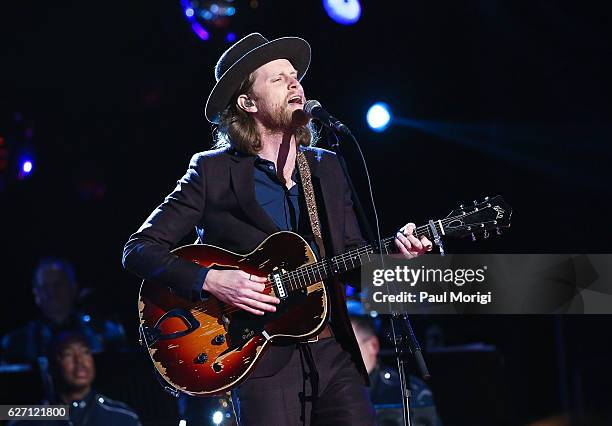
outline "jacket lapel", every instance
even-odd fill
[[[256,199],[254,185],[254,165],[255,157],[251,156],[246,156],[236,153],[232,157],[231,166],[231,187],[235,194],[239,204],[245,215],[252,224],[266,233],[271,234],[278,231],[278,227],[276,226],[271,218],[259,204]]]

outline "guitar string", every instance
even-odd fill
[[[299,268],[295,271],[291,271],[290,273],[283,274],[282,279],[283,281],[290,281],[290,276],[295,280],[299,280],[300,277],[305,279],[312,273],[314,277],[314,272],[310,272],[305,270],[308,266],[313,266],[311,265],[306,265]],[[373,250],[371,246],[365,246],[357,249],[357,253],[360,255],[371,253],[373,253]],[[243,309],[235,307],[230,305],[226,309],[222,308],[219,312],[224,313],[238,311]],[[330,259],[324,259],[316,263],[320,265],[321,263],[328,264],[330,263]],[[272,283],[265,285],[264,290],[274,287]],[[291,291],[295,291],[298,287],[294,288],[294,286],[289,282]],[[193,309],[199,312],[206,312],[199,308],[195,308]],[[326,266],[324,266],[324,272],[326,273]],[[298,274],[294,273],[297,271],[301,272]],[[394,238],[393,236],[388,238]],[[313,284],[318,281],[314,281]]]
[[[318,266],[319,263],[323,263],[323,268],[325,273],[326,262],[324,264],[323,260],[314,264],[308,265],[286,274],[287,278],[290,283],[292,278],[293,279],[299,282],[300,278],[306,277],[310,274],[320,273]],[[328,259],[326,260],[334,261],[338,266],[340,261],[346,264],[346,259],[351,261],[355,258],[355,254],[360,257],[362,255],[351,251]],[[480,209],[468,213],[446,218],[439,221],[447,224],[455,220],[460,217],[465,217],[480,211]],[[419,232],[426,232],[431,239],[430,229],[429,225],[422,225],[422,226],[415,228],[413,235],[420,238]],[[396,237],[389,237],[383,240],[388,255],[388,244]],[[364,248],[374,250],[374,248],[370,245]],[[298,286],[299,289],[301,287],[301,283]],[[490,204],[486,207],[489,208]]]
[[[321,266],[323,270],[323,274],[327,274],[328,265],[335,263],[338,267],[336,271],[329,269],[332,274],[339,272],[340,260],[344,264],[346,269],[343,273],[356,267],[353,260],[357,257],[361,259],[361,255],[374,254],[375,247],[368,245],[327,259],[323,259],[312,264],[303,266],[293,271],[288,272],[282,275],[281,281],[287,281],[283,284],[288,284],[291,291],[302,289],[322,280],[329,278],[329,274],[322,279]],[[436,221],[447,224],[461,217],[466,217],[483,210],[479,209]],[[414,229],[413,234],[416,237],[420,237],[419,232],[426,232],[431,239],[430,225],[423,225]],[[382,239],[384,247],[388,254],[389,246],[395,238],[395,236]],[[222,308],[219,312],[224,313],[239,311],[243,309],[228,305],[227,308]],[[346,268],[346,261],[351,260],[353,268]],[[264,285],[264,290],[274,287],[272,283]],[[193,308],[198,312],[206,313],[206,311],[199,308]],[[291,279],[297,282],[295,287],[291,284]],[[320,277],[318,281],[315,274],[318,271]],[[315,281],[311,282],[310,274]],[[491,204],[489,203],[486,208],[490,208]],[[305,281],[303,286],[300,279]]]
[[[369,254],[374,254],[374,248],[370,245],[368,245],[347,253],[319,261],[313,264],[303,266],[293,271],[283,274],[281,280],[288,285],[290,291],[302,289],[328,278],[329,278],[328,271],[334,274],[341,270],[340,265],[341,260],[345,266],[345,272],[355,268],[355,264],[354,259],[359,257],[361,262],[361,256]],[[244,309],[229,305],[221,309],[221,313],[236,312]],[[396,237],[388,237],[383,240],[385,248],[388,254],[389,245]],[[346,268],[346,259],[352,263],[352,267]],[[272,282],[269,285],[265,285],[264,289],[269,289],[273,287]],[[195,311],[206,313],[206,311],[201,309],[196,308]],[[333,263],[338,267],[335,271],[332,267]],[[457,218],[447,218],[445,222]],[[426,226],[422,226],[416,229],[428,228]],[[319,273],[319,278],[315,277],[317,272]],[[413,235],[418,236],[417,231]],[[294,283],[290,282],[293,278]],[[332,262],[333,258],[336,262]]]
[[[327,265],[323,268],[323,274],[319,273],[320,277],[318,279],[312,269],[308,272],[304,272],[299,278],[304,278],[304,285],[300,281],[296,282],[297,286],[290,285],[289,287],[290,291],[294,291],[298,289],[307,287],[328,278],[327,272],[328,266],[332,264],[326,261]],[[220,313],[222,314],[241,311],[243,309],[229,305],[226,305],[220,309]],[[202,313],[200,314],[195,314],[193,315],[199,317],[203,315],[209,315],[204,308],[194,308],[194,311]],[[370,247],[365,247],[361,250],[366,252],[365,254],[373,253]],[[265,289],[269,289],[273,287],[271,283],[264,286]],[[312,264],[298,269],[304,271]],[[329,272],[333,272],[331,268]],[[325,277],[321,276],[325,273]],[[350,267],[346,270],[352,269]],[[312,273],[312,279],[310,276]],[[354,268],[354,261],[353,266]]]
[[[318,280],[312,271],[306,272],[307,267],[314,265],[306,265],[303,267],[297,269],[302,272],[300,276],[293,274],[293,277],[297,279],[302,278],[304,279],[304,285],[302,285],[300,280],[297,282],[298,286],[294,287],[290,282],[289,291],[294,291],[300,288],[304,288],[317,282],[319,282],[329,277],[327,274],[327,269],[333,272],[330,267],[331,265],[330,259],[325,259],[316,263],[324,263],[324,271],[325,277],[323,278],[320,273],[320,277]],[[243,309],[229,305],[227,305],[219,310],[221,314],[240,311]],[[372,246],[365,246],[360,248],[356,252],[361,256],[365,254],[374,253]],[[396,237],[390,237],[385,239],[385,246]],[[195,311],[207,314],[207,312],[200,308],[194,308]],[[268,289],[273,287],[272,283],[265,285],[264,289]],[[311,273],[314,281],[310,278]]]
[[[305,265],[296,270],[302,273],[298,275],[294,274],[292,275],[294,279],[299,280],[299,278],[303,278],[305,282],[305,286],[300,283],[302,282],[298,282],[299,286],[295,287],[290,283],[290,290],[294,291],[300,288],[304,288],[328,277],[326,269],[330,268],[324,267],[325,278],[317,279],[313,271],[306,271],[307,268],[313,266],[314,264],[310,265]],[[373,250],[371,246],[365,246],[357,249],[357,252],[362,252],[358,255],[373,253]],[[239,308],[233,307],[229,307],[226,309],[221,309],[222,314],[223,313],[242,310]],[[329,259],[324,259],[320,261],[316,264],[331,264]],[[310,280],[310,274],[316,280],[308,284],[306,282]],[[272,283],[265,285],[264,289],[268,289],[273,287]],[[288,280],[288,273],[283,275],[283,279]],[[391,241],[395,237],[389,237],[389,239],[384,239]],[[205,312],[200,309],[196,309],[200,312]]]

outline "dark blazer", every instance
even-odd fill
[[[254,185],[254,156],[240,153],[229,147],[195,154],[186,173],[178,182],[176,188],[148,218],[136,233],[131,236],[125,246],[123,256],[123,266],[144,279],[172,283],[178,293],[193,300],[199,300],[205,270],[196,264],[171,254],[170,250],[195,227],[201,242],[216,245],[238,253],[248,253],[270,234],[279,230],[256,200]],[[349,188],[335,153],[323,149],[310,147],[304,149],[311,169],[313,185],[317,201],[327,257],[365,244],[354,213]],[[366,384],[367,375],[348,316],[345,301],[345,289],[340,280],[336,279],[327,283],[329,288],[333,331],[338,341],[351,355]],[[251,377],[273,375],[286,364],[295,346],[272,345],[256,366]]]

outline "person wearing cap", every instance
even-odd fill
[[[302,186],[297,171],[296,160],[303,152],[311,171],[319,219],[323,227],[323,249],[328,257],[365,245],[353,209],[350,191],[335,153],[313,147],[313,133],[303,109],[306,98],[301,82],[308,69],[311,58],[310,44],[298,37],[284,37],[270,41],[257,32],[238,41],[222,54],[215,67],[216,83],[206,102],[205,117],[216,126],[214,150],[194,154],[186,173],[179,181],[175,189],[130,238],[124,248],[123,265],[142,278],[171,284],[179,295],[195,300],[206,298],[210,294],[227,304],[257,315],[275,311],[279,299],[262,293],[267,278],[256,277],[239,270],[209,270],[169,252],[194,226],[200,242],[218,246],[237,253],[248,253],[270,235],[281,230],[290,230],[302,235],[319,255],[321,251],[314,242]],[[248,379],[232,392],[241,425],[296,425],[300,424],[371,425],[375,420],[367,392],[368,378],[346,310],[344,287],[338,278],[328,281],[331,314],[327,325],[316,339],[292,344],[273,342],[254,368]],[[397,250],[407,257],[414,257],[430,249],[431,243],[426,239],[419,240],[412,236],[414,224],[408,224],[396,235]]]

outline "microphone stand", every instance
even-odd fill
[[[402,395],[403,421],[404,426],[412,426],[412,420],[410,404],[411,393],[409,385],[409,377],[406,362],[411,354],[415,360],[422,378],[426,381],[431,377],[423,356],[420,345],[414,333],[411,323],[407,314],[393,312],[390,316],[392,339],[395,351]],[[326,138],[330,143],[330,147],[336,154],[351,192],[354,206],[357,213],[359,222],[364,230],[369,241],[374,246],[378,246],[381,250],[381,241],[375,237],[350,176],[347,165],[340,146],[340,141],[336,133],[324,126],[326,133]],[[347,127],[345,133],[358,145],[357,140]]]

